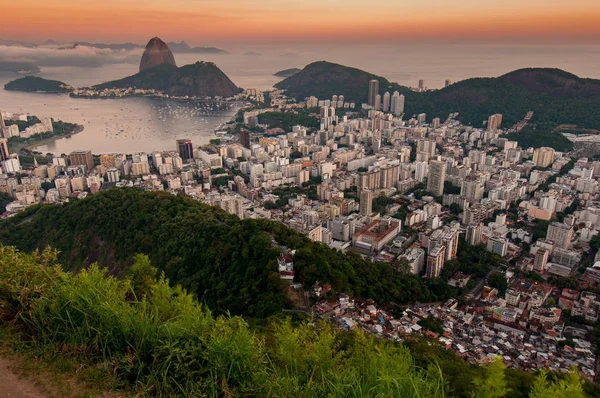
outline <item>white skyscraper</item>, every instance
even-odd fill
[[[374,109],[379,110],[381,109],[381,95],[377,94],[375,98],[374,105]]]
[[[383,109],[382,107],[383,112],[389,112],[390,110],[390,104],[391,96],[389,92],[385,92],[383,96]]]
[[[419,181],[419,182],[423,182],[425,178],[428,174],[428,163],[426,162],[416,162],[415,175],[415,179]]]
[[[404,111],[404,96],[400,95],[398,91],[395,91],[392,96],[391,99],[391,113],[397,116],[401,115]]]

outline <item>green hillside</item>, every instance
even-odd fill
[[[113,189],[60,206],[48,205],[36,206],[0,223],[0,242],[6,245],[13,245],[28,252],[50,245],[60,251],[59,260],[71,270],[78,270],[96,261],[106,266],[110,274],[121,275],[131,263],[134,253],[147,254],[155,266],[165,273],[168,278],[193,293],[214,312],[257,317],[266,317],[286,307],[286,288],[279,278],[275,261],[281,250],[272,244],[271,239],[298,251],[294,257],[298,280],[310,286],[317,281],[331,284],[334,290],[366,299],[370,298],[382,303],[427,302],[447,298],[435,296],[418,276],[400,274],[387,264],[374,264],[355,254],[343,254],[311,241],[280,223],[264,220],[241,220],[217,208],[207,206],[189,198],[162,193],[148,193],[135,188]]]
[[[469,365],[433,340],[418,340],[403,344],[381,340],[360,332],[342,332],[324,323],[311,324],[309,320],[274,318],[258,327],[250,326],[243,318],[226,316],[216,317],[179,286],[171,287],[145,255],[136,255],[126,276],[118,280],[108,276],[95,265],[77,274],[65,273],[57,262],[57,253],[50,249],[31,255],[0,245],[0,348],[5,356],[10,351],[30,360],[29,373],[43,365],[56,381],[79,379],[91,388],[124,396],[149,397],[181,396],[244,397],[403,397],[409,398],[478,397],[523,397],[536,398],[557,397],[584,398],[584,386],[575,372],[558,378],[542,372],[537,377],[507,369],[499,358],[485,367]],[[594,387],[586,384],[585,388],[592,391]]]
[[[376,79],[381,83],[379,93],[398,91],[405,96],[405,112],[408,117],[422,112],[427,113],[427,120],[437,117],[444,119],[451,113],[459,111],[459,118],[463,122],[480,128],[491,114],[500,113],[504,115],[503,126],[510,126],[523,118],[529,110],[535,111],[534,122],[556,126],[562,124],[572,124],[588,128],[600,128],[600,80],[584,79],[558,69],[531,68],[518,70],[496,78],[475,78],[462,81],[443,89],[420,93],[390,82],[386,79],[358,69],[322,61],[310,64],[300,72],[278,83],[276,87],[287,90],[288,95],[300,99],[313,95],[319,98],[329,98],[333,95],[343,94],[346,99],[363,103],[367,101],[369,80]]]

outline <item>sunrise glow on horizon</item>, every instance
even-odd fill
[[[390,41],[406,39],[518,39],[526,38],[553,39],[600,39],[600,2],[593,0],[509,0],[488,2],[473,0],[375,0],[368,2],[353,0],[306,0],[301,2],[265,0],[251,2],[244,0],[174,0],[168,1],[146,0],[23,0],[4,5],[0,14],[0,38],[28,40],[58,39],[63,40],[116,41],[142,41],[157,35],[170,40],[186,39],[192,42],[307,41]]]

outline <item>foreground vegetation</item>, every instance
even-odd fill
[[[23,351],[36,352],[46,360],[60,358],[81,363],[77,373],[86,374],[91,370],[114,382],[108,388],[123,390],[139,396],[310,397],[430,397],[463,396],[488,397],[523,396],[524,391],[511,392],[517,384],[509,384],[508,373],[499,359],[482,368],[466,367],[476,369],[474,378],[468,381],[469,391],[459,390],[451,384],[465,375],[446,373],[432,361],[425,367],[417,365],[408,348],[400,344],[385,342],[359,332],[339,332],[324,324],[313,325],[303,322],[296,325],[285,319],[274,320],[255,330],[243,318],[227,316],[216,317],[179,286],[171,287],[165,277],[152,266],[147,256],[137,255],[125,278],[117,280],[95,265],[76,274],[65,273],[56,262],[57,253],[50,249],[28,255],[17,251],[12,247],[0,246],[0,314],[3,331],[11,330]],[[527,387],[529,397],[584,397],[583,386],[576,373],[560,378],[541,373]]]
[[[298,280],[309,287],[318,281],[332,285],[334,292],[344,292],[358,298],[373,299],[382,304],[391,303],[431,302],[447,298],[433,293],[420,277],[409,274],[401,274],[385,263],[373,263],[354,253],[344,254],[312,241],[280,223],[267,220],[241,220],[219,209],[202,204],[190,198],[175,196],[165,192],[156,193],[144,192],[136,188],[106,190],[80,201],[75,200],[63,205],[43,205],[30,208],[7,220],[0,222],[0,242],[28,252],[51,245],[60,251],[59,258],[66,270],[77,271],[97,261],[107,267],[112,275],[122,275],[132,263],[134,253],[147,254],[158,269],[165,272],[168,278],[194,294],[216,314],[228,313],[263,318],[279,312],[287,306],[287,286],[280,281],[276,261],[281,250],[272,240],[297,251],[294,259]]]

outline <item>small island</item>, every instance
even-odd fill
[[[274,76],[285,78],[287,78],[292,76],[300,72],[302,70],[298,68],[291,68],[289,69],[282,70],[280,71],[275,73]]]
[[[72,92],[74,88],[63,82],[55,80],[50,80],[34,76],[27,76],[15,80],[8,83],[4,86],[5,90],[16,91],[45,93],[60,94]]]

